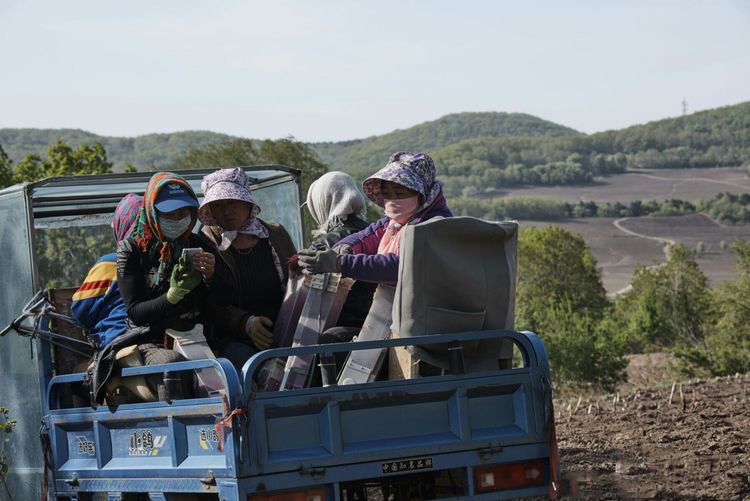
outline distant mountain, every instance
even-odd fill
[[[677,149],[689,149],[706,153],[710,151],[711,147],[726,149],[746,149],[750,147],[750,101],[698,112],[678,117],[659,120],[632,126],[617,130],[612,130],[591,134],[591,138],[595,147],[602,149],[606,148],[613,152],[619,151],[628,154],[651,151],[667,152]],[[731,159],[726,163],[730,165],[736,161]],[[689,164],[684,166],[698,166]]]
[[[628,169],[646,169],[750,166],[750,102],[738,104],[633,126],[623,129],[589,134],[530,137],[505,136],[470,138],[435,150],[431,154],[439,167],[447,196],[474,198],[478,196],[493,197],[505,187],[523,185],[557,185],[590,183],[595,176],[620,173]]]
[[[78,129],[8,129],[0,129],[0,144],[8,155],[16,162],[22,159],[25,154],[30,153],[45,157],[48,145],[61,140],[74,147],[83,143],[90,144],[98,142],[104,146],[109,160],[115,164],[115,170],[119,170],[129,163],[134,165],[140,169],[169,168],[176,158],[194,148],[199,148],[211,144],[233,140],[234,136],[207,131],[187,131],[172,133],[149,134],[131,138],[102,136]]]
[[[382,135],[348,141],[315,143],[311,145],[321,158],[333,170],[343,170],[361,178],[372,170],[384,164],[390,154],[399,150],[428,151],[467,139],[481,137],[526,136],[562,136],[579,134],[574,130],[527,114],[515,113],[485,112],[450,114],[439,119]],[[194,148],[199,148],[213,143],[229,141],[237,137],[206,131],[191,131],[145,135],[132,138],[102,136],[76,129],[0,129],[0,143],[8,155],[17,162],[27,153],[45,156],[48,145],[60,139],[75,147],[82,143],[101,142],[117,171],[129,163],[141,169],[152,168],[168,168],[176,158]]]
[[[364,177],[373,170],[385,164],[389,155],[397,151],[422,151],[427,152],[469,139],[484,137],[500,137],[523,136],[528,137],[551,136],[568,136],[580,134],[573,129],[526,114],[518,113],[486,112],[467,112],[449,115],[405,129],[399,129],[386,134],[352,141],[315,143],[311,145],[318,153],[323,161],[329,164],[332,170],[341,170],[360,178]]]
[[[738,104],[615,130],[586,134],[527,114],[491,112],[450,114],[436,120],[381,135],[347,141],[314,143],[310,145],[332,170],[343,170],[361,179],[385,164],[389,154],[399,150],[425,151],[433,155],[449,197],[492,196],[504,187],[517,185],[589,183],[594,176],[618,173],[630,168],[673,168],[750,165],[750,101]],[[193,131],[146,135],[133,138],[107,137],[72,129],[0,129],[0,144],[13,160],[18,161],[28,152],[44,156],[48,145],[60,139],[73,146],[83,143],[102,142],[117,171],[129,163],[141,169],[170,168],[176,159],[192,149],[232,140],[237,137],[206,131]]]

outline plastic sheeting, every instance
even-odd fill
[[[373,302],[360,332],[355,341],[372,341],[388,339],[391,337],[392,311],[395,289],[383,284],[379,284],[375,292]],[[381,367],[387,350],[378,348],[377,349],[357,350],[351,352],[343,369],[338,379],[338,384],[342,385],[351,384],[361,384],[374,381]]]
[[[39,499],[41,494],[42,460],[39,432],[41,420],[41,406],[35,342],[28,338],[20,337],[12,330],[0,339],[0,407],[9,408],[11,418],[17,419],[18,424],[12,433],[8,435],[9,441],[5,446],[5,454],[9,461],[9,474],[7,483],[14,500],[26,500]],[[5,190],[0,195],[0,288],[0,328],[4,327],[19,315],[22,308],[33,295],[33,272],[31,266],[31,245],[28,224],[28,209],[23,186],[16,191]],[[5,500],[8,495],[0,488],[0,499]]]

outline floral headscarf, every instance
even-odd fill
[[[132,228],[139,215],[139,213],[143,206],[143,196],[131,193],[124,196],[120,201],[116,207],[112,223],[112,227],[114,231],[116,242],[123,240],[129,235]]]
[[[366,196],[380,207],[384,207],[385,203],[380,191],[381,181],[390,181],[411,189],[422,195],[422,202],[420,210],[430,205],[441,191],[443,184],[435,179],[436,173],[433,160],[425,153],[395,152],[390,158],[386,166],[368,178],[363,183],[363,189]]]
[[[140,211],[137,223],[128,238],[140,249],[154,259],[158,256],[159,264],[154,280],[155,285],[161,284],[172,264],[173,257],[181,254],[182,250],[187,244],[194,225],[196,221],[195,213],[193,210],[191,224],[187,230],[173,242],[169,242],[164,236],[158,223],[158,217],[155,202],[160,191],[168,184],[178,184],[186,188],[189,194],[196,198],[193,190],[189,183],[179,175],[168,172],[158,172],[152,176],[148,183],[143,201],[143,207]]]
[[[268,231],[258,219],[257,215],[262,211],[255,201],[249,189],[247,176],[241,168],[220,169],[204,177],[201,186],[204,194],[204,198],[198,211],[198,217],[205,226],[215,226],[220,228],[222,239],[218,248],[222,251],[227,250],[239,233],[248,234],[263,238],[268,238]],[[213,216],[210,206],[211,201],[228,200],[240,200],[248,203],[252,206],[249,217],[245,224],[237,230],[226,230],[220,227]]]

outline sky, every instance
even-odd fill
[[[0,0],[0,128],[79,128],[102,135],[127,136],[186,130],[209,130],[251,138],[277,138],[291,135],[302,141],[336,141],[377,135],[463,111],[524,112],[589,133],[680,115],[684,99],[691,112],[750,100],[750,1],[598,0],[594,1],[290,0],[247,1],[139,0]]]

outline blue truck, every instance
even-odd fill
[[[85,356],[85,343],[64,336],[54,287],[75,286],[111,241],[110,218],[116,202],[127,192],[143,192],[149,175],[137,173],[69,178],[55,178],[0,190],[0,264],[5,280],[0,291],[0,325],[12,324],[0,334],[0,406],[8,408],[19,423],[5,451],[9,468],[0,499],[107,500],[149,499],[154,500],[320,500],[503,499],[560,494],[549,369],[545,348],[535,333],[495,331],[460,332],[418,337],[267,350],[257,354],[246,363],[240,375],[225,359],[210,359],[121,369],[121,377],[173,372],[215,370],[220,376],[222,388],[201,397],[94,407],[70,401],[70,388],[81,383],[85,375],[72,369],[63,354],[71,350]],[[314,354],[329,358],[333,353],[364,349],[447,344],[501,337],[513,341],[519,362],[512,368],[345,385],[265,392],[256,392],[253,382],[263,363],[271,358]],[[299,170],[275,165],[245,168],[265,216],[283,223],[299,249],[303,241]],[[181,172],[200,196],[200,180],[207,171]],[[60,256],[61,249],[73,249],[69,255]]]

